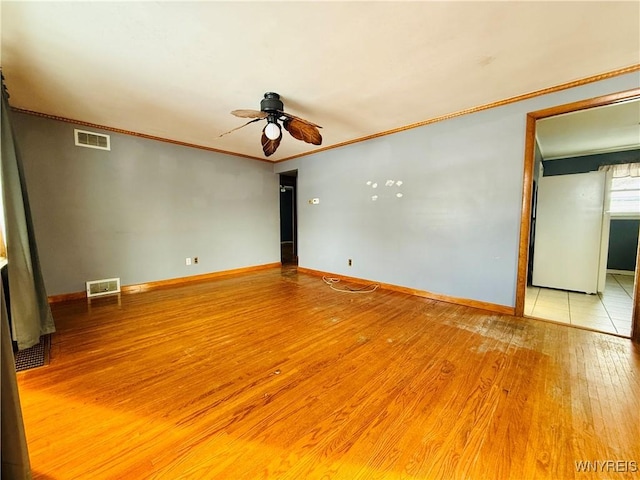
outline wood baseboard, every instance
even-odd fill
[[[359,284],[369,284],[376,283],[383,289],[399,292],[430,299],[458,305],[462,305],[470,307],[502,314],[515,315],[515,308],[503,305],[469,299],[450,296],[406,287],[353,277],[346,276],[328,272],[324,272],[303,267],[298,267],[298,272],[318,276],[325,276],[334,278]]]
[[[121,294],[125,294],[140,293],[152,290],[206,281],[225,276],[248,273],[266,269],[280,267],[280,262],[240,268],[184,277],[175,278],[137,284],[121,286]],[[86,291],[49,296],[48,299],[49,304],[86,298]]]
[[[50,304],[81,299],[86,298],[86,291],[80,292],[75,292],[63,294],[48,296],[48,301]]]
[[[458,305],[462,305],[502,314],[514,315],[515,309],[509,306],[433,293],[426,291],[349,276],[339,275],[329,272],[320,271],[303,267],[298,267],[299,272],[317,276],[328,276],[359,284],[366,284],[377,283],[384,289]],[[273,263],[197,275],[122,286],[121,293],[125,294],[140,293],[156,289],[172,287],[191,283],[207,281],[224,276],[247,273],[281,266],[280,262]],[[49,304],[86,298],[86,291],[50,296],[48,298]]]

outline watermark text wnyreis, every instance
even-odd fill
[[[640,472],[638,461],[620,460],[581,460],[575,462],[576,471],[584,473],[588,472],[597,473],[635,473]]]

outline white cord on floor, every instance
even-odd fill
[[[380,284],[371,284],[364,287],[360,289],[353,289],[346,287],[343,289],[336,288],[334,285],[340,282],[340,279],[336,278],[328,277],[322,277],[324,283],[330,286],[331,289],[342,293],[352,293],[357,294],[372,293],[379,288]]]

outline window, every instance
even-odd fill
[[[612,216],[617,216],[640,215],[640,177],[623,177],[617,178],[613,177],[611,185],[610,208],[610,212]]]
[[[631,217],[640,218],[640,163],[629,163],[627,164],[603,165],[598,170],[609,172],[611,180],[609,211],[612,217]]]

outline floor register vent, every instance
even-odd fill
[[[120,293],[120,278],[113,278],[109,279],[105,279],[86,282],[86,289],[87,297],[89,298],[103,295],[107,295],[116,293]]]

